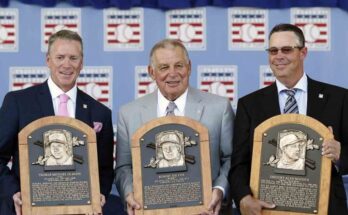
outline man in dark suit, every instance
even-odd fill
[[[243,215],[256,214],[260,215],[263,208],[272,208],[276,206],[272,203],[262,201],[253,197],[253,194],[249,186],[253,144],[254,129],[264,121],[271,117],[284,113],[288,113],[288,110],[313,117],[330,128],[333,132],[335,139],[328,140],[324,140],[322,154],[333,161],[332,176],[329,205],[329,214],[348,214],[346,202],[346,197],[341,175],[348,173],[347,151],[348,145],[348,94],[346,89],[313,80],[306,75],[304,71],[304,61],[307,54],[307,50],[303,33],[298,27],[290,24],[281,24],[274,27],[270,33],[269,40],[269,64],[276,78],[276,82],[270,86],[259,90],[239,99],[234,130],[233,151],[231,162],[231,170],[229,175],[229,179],[231,183],[231,192],[234,200]],[[290,106],[287,102],[288,96],[284,91],[294,89],[295,95],[296,105],[289,107]]]
[[[98,160],[101,195],[101,205],[104,205],[105,199],[109,194],[113,180],[113,134],[111,112],[109,109],[86,94],[77,88],[76,81],[83,66],[83,50],[82,39],[77,33],[67,30],[62,30],[50,36],[46,61],[50,71],[50,76],[48,80],[42,84],[18,91],[10,92],[5,96],[0,112],[0,214],[8,215],[13,214],[21,214],[21,202],[18,151],[18,133],[27,125],[33,121],[43,117],[55,115],[63,115],[81,120],[93,128],[96,132],[97,140]],[[8,168],[7,164],[13,156],[12,168]],[[60,99],[64,97],[67,98],[65,106]]]

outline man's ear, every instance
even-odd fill
[[[46,63],[48,66],[50,59],[51,61],[49,54],[47,52],[46,57]]]
[[[300,51],[301,51],[301,58],[304,60],[306,58],[308,51],[307,47],[303,47]]]
[[[191,60],[189,60],[188,65],[188,76],[190,76],[191,72]]]
[[[150,77],[154,80],[155,80],[155,72],[152,66],[150,65],[148,65],[148,73]]]

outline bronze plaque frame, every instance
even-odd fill
[[[212,194],[212,187],[210,163],[209,140],[208,129],[197,121],[185,117],[173,116],[163,117],[155,119],[147,123],[137,130],[132,137],[131,151],[132,155],[133,171],[133,187],[135,200],[141,204],[141,210],[135,210],[135,215],[168,215],[173,214],[177,215],[198,214],[207,210]],[[161,126],[169,126],[174,124],[186,126],[196,131],[196,136],[199,140],[200,147],[198,152],[201,158],[200,162],[199,170],[201,174],[202,202],[199,204],[192,206],[161,208],[151,209],[144,207],[143,190],[143,183],[142,179],[143,171],[145,171],[144,164],[142,161],[142,157],[141,144],[145,144],[143,137],[153,129],[157,129]]]
[[[102,212],[100,202],[100,193],[98,163],[95,131],[86,124],[76,119],[72,118],[56,116],[48,116],[34,121],[21,130],[18,136],[19,140],[19,153],[20,171],[21,185],[22,207],[22,211],[23,215],[42,214],[52,215],[55,214],[92,214],[93,212],[100,213]],[[50,206],[38,206],[32,203],[32,195],[31,191],[32,183],[32,177],[36,177],[35,175],[31,175],[30,169],[30,165],[34,165],[30,161],[31,154],[30,154],[29,150],[33,133],[37,132],[41,133],[42,129],[50,128],[49,133],[52,127],[53,128],[62,126],[75,130],[84,134],[85,142],[85,147],[87,147],[87,158],[84,158],[86,167],[89,171],[89,175],[87,177],[89,190],[87,189],[89,193],[89,200],[85,204],[67,205],[57,205],[50,203]],[[65,169],[58,166],[58,169],[49,169],[49,171],[61,172],[65,173]],[[74,170],[68,167],[67,172],[74,172]],[[43,131],[41,136],[45,136]],[[41,142],[44,143],[44,137]],[[46,167],[42,166],[42,170]]]
[[[276,208],[271,210],[267,209],[263,209],[262,214],[265,215],[304,215],[313,214],[326,215],[328,210],[328,206],[331,177],[331,160],[325,157],[321,156],[321,145],[324,139],[333,139],[333,135],[328,128],[314,118],[299,114],[283,114],[271,118],[265,121],[256,128],[254,133],[253,154],[251,174],[250,182],[250,186],[255,198],[260,199],[261,176],[273,162],[278,162],[277,157],[264,156],[269,152],[264,151],[267,144],[273,141],[264,141],[268,135],[270,135],[269,131],[278,126],[289,129],[291,134],[293,127],[307,128],[320,136],[319,139],[308,141],[306,145],[314,143],[310,148],[313,148],[314,144],[320,143],[315,148],[320,157],[317,165],[319,168],[314,168],[315,174],[319,176],[318,182],[317,199],[316,203],[317,209],[310,212],[300,212],[295,210],[296,212],[290,207],[280,210]],[[302,181],[301,177],[307,180],[305,172],[303,177],[303,171],[293,170],[290,173],[282,172],[282,167],[280,167],[281,171],[277,173],[289,180],[289,174],[296,174]],[[279,137],[276,138],[278,143],[272,143],[280,145]],[[304,170],[308,170],[308,166],[304,166]],[[277,154],[277,148],[272,154]],[[266,195],[271,195],[269,191]],[[301,133],[302,131],[297,131]]]

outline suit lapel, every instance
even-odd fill
[[[324,92],[323,86],[321,85],[317,82],[313,80],[308,77],[308,92],[307,111],[307,115],[316,118],[320,119],[320,117],[325,108],[325,105],[327,102],[328,97]]]
[[[141,116],[142,123],[145,123],[153,119],[157,118],[157,90],[150,94],[149,94],[147,99],[144,99],[144,103],[142,106],[142,108],[140,108]]]
[[[263,113],[266,114],[266,118],[281,114],[281,112],[279,106],[279,101],[277,88],[275,83],[272,84],[272,85],[264,89],[262,97],[260,99],[259,104],[260,102],[260,107],[254,107],[257,108],[263,108]]]
[[[76,107],[75,114],[75,118],[80,120],[88,124],[92,123],[91,122],[90,115],[90,106],[89,101],[85,94],[79,89],[77,90]]]
[[[185,108],[185,116],[189,116],[195,120],[200,121],[204,108],[204,104],[200,101],[202,101],[201,95],[191,88],[189,88],[188,91]]]
[[[52,97],[49,90],[48,85],[46,80],[39,88],[39,92],[37,95],[38,100],[39,104],[43,117],[55,115],[53,106]]]

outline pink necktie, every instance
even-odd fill
[[[59,97],[59,99],[58,114],[56,115],[60,116],[64,116],[69,117],[69,115],[67,107],[67,103],[69,99],[69,96],[65,94],[61,94]]]

